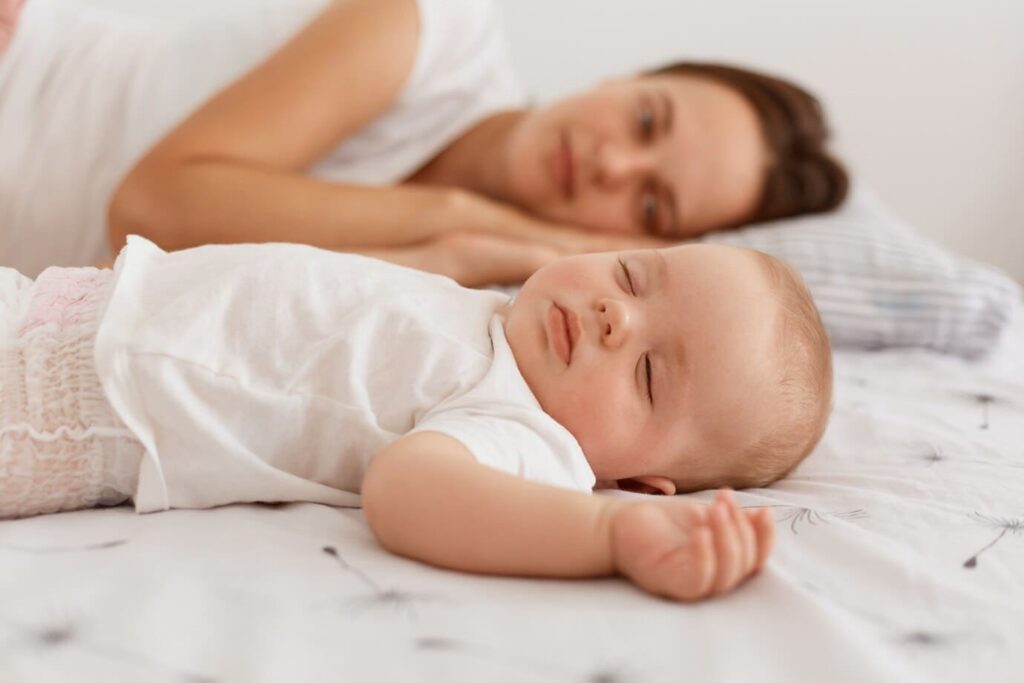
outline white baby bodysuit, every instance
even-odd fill
[[[591,491],[595,479],[575,438],[542,410],[521,375],[504,335],[500,312],[509,300],[504,294],[462,288],[452,280],[367,258],[296,245],[213,245],[167,254],[150,242],[133,235],[117,260],[115,283],[97,335],[95,353],[97,372],[113,408],[146,448],[134,504],[140,513],[176,507],[209,507],[237,502],[308,501],[358,506],[361,483],[370,459],[388,443],[411,431],[439,431],[459,440],[480,462],[531,480],[579,490]]]

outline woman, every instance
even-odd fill
[[[47,148],[47,135],[0,168],[0,179],[16,191],[0,201],[0,224],[6,227],[5,261],[18,267],[19,249],[41,266],[100,257],[120,247],[128,233],[141,233],[169,250],[215,241],[293,241],[372,254],[454,276],[464,284],[523,279],[547,260],[562,253],[647,244],[760,220],[834,208],[845,194],[846,176],[824,149],[825,125],[814,98],[784,81],[724,66],[685,64],[609,83],[543,108],[527,109],[511,70],[492,4],[479,0],[350,0],[323,6],[322,0],[265,3],[189,20],[173,28],[144,26],[121,17],[94,15],[53,0],[30,0],[0,70],[0,94],[24,81],[58,82],[64,70],[87,75],[66,79],[76,103],[49,120],[31,119],[19,125],[64,130],[65,139]],[[38,36],[49,30],[60,59],[46,53]],[[100,72],[110,86],[83,87]],[[48,248],[31,250],[48,231]],[[55,89],[25,86],[32,96]]]

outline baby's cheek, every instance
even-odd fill
[[[606,459],[610,454],[620,452],[636,434],[632,427],[636,417],[619,392],[600,391],[596,390],[581,394],[561,422],[575,437],[588,457]]]

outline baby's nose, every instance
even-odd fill
[[[615,349],[621,346],[628,337],[630,331],[631,319],[630,313],[626,305],[618,300],[609,298],[600,300],[597,305],[598,319],[602,344],[608,348]]]

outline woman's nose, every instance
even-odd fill
[[[621,301],[610,298],[598,300],[597,307],[598,319],[602,345],[610,349],[617,349],[627,340],[630,333],[631,323],[631,316],[628,307]]]
[[[609,143],[605,143],[598,148],[597,153],[596,175],[599,183],[609,186],[614,186],[629,182],[639,178],[646,178],[653,172],[653,157],[650,150],[642,148]]]

